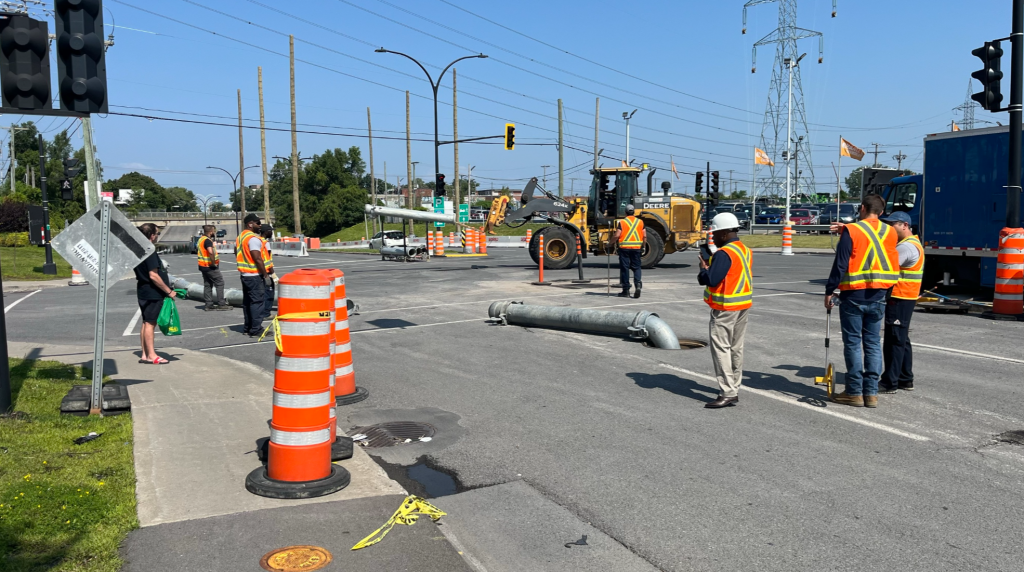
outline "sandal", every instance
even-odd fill
[[[140,359],[138,363],[143,364],[152,364],[153,362],[148,360],[142,359]]]
[[[169,361],[164,358],[160,357],[155,358],[151,363],[155,365],[169,364]]]

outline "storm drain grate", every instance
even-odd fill
[[[436,432],[436,427],[426,423],[403,421],[381,423],[369,426],[355,427],[349,431],[349,435],[365,434],[367,438],[359,443],[368,448],[378,448],[395,446],[402,444],[408,439],[415,442],[424,437],[433,437]]]
[[[1024,445],[1024,431],[1020,430],[1014,431],[1007,431],[996,436],[996,439],[1001,442],[1018,445]]]

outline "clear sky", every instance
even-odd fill
[[[358,144],[367,162],[366,108],[373,113],[375,173],[382,178],[386,160],[389,183],[405,176],[405,89],[412,94],[412,154],[419,178],[430,180],[433,167],[431,90],[422,71],[400,55],[373,53],[379,46],[416,56],[436,78],[439,68],[464,55],[484,53],[492,57],[458,63],[459,138],[502,134],[505,121],[517,123],[517,149],[507,152],[499,145],[460,145],[461,175],[473,164],[473,177],[488,186],[520,188],[548,164],[549,189],[557,187],[557,99],[564,102],[566,191],[586,188],[593,150],[595,97],[601,96],[600,145],[607,166],[625,156],[625,126],[621,112],[639,108],[632,121],[631,157],[666,170],[672,155],[680,171],[694,172],[708,161],[728,179],[730,169],[740,188],[749,188],[752,149],[759,142],[775,48],[759,48],[757,74],[751,74],[751,45],[777,27],[778,3],[750,7],[747,34],[741,36],[743,0],[540,1],[438,0],[105,0],[106,25],[116,22],[115,45],[106,53],[111,112],[236,125],[236,89],[241,89],[245,125],[258,126],[257,66],[263,66],[267,126],[286,130],[267,132],[268,156],[289,155],[288,33],[296,36],[297,115],[301,130],[344,135],[299,133],[299,150],[305,156]],[[817,64],[818,40],[801,40],[803,82],[815,173],[821,190],[835,182],[831,164],[836,160],[840,134],[867,151],[877,142],[886,153],[905,152],[909,168],[920,170],[923,136],[948,129],[966,95],[971,72],[979,66],[970,51],[986,40],[1009,35],[1011,1],[899,0],[838,0],[838,18],[831,18],[831,0],[800,0],[798,26],[825,33],[824,64]],[[232,187],[225,175],[204,169],[210,165],[238,171],[238,128],[111,115],[95,119],[96,145],[108,179],[138,169],[166,186],[181,185],[201,194],[226,194]],[[452,135],[451,71],[440,86],[439,122],[442,140]],[[246,165],[260,164],[260,131],[247,128],[244,139]],[[442,146],[440,168],[453,180],[453,147]],[[1006,116],[977,110],[977,119],[1007,123]],[[64,128],[64,119],[39,121],[44,131]],[[261,182],[258,168],[247,171],[247,184]],[[693,175],[683,175],[679,188],[692,191]],[[860,163],[845,159],[844,174]],[[1008,43],[1003,70],[1010,68]],[[896,166],[887,154],[879,162]]]

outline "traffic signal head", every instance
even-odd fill
[[[47,22],[35,20],[27,16],[11,14],[0,14],[0,87],[2,87],[2,106],[28,110],[51,109],[49,57],[48,53],[49,43]]]
[[[55,0],[56,38],[59,95],[62,109],[87,113],[107,113],[108,103],[105,66],[105,50],[101,0]]]
[[[984,109],[995,112],[1000,110],[1000,105],[1003,98],[1000,89],[1000,81],[1004,75],[1000,69],[1001,59],[1003,52],[999,41],[985,42],[985,46],[973,50],[972,54],[981,59],[983,68],[971,74],[973,78],[978,79],[982,85],[982,91],[971,96],[972,100],[977,101]]]
[[[505,149],[510,150],[514,149],[515,125],[511,123],[507,123],[505,127]]]
[[[434,197],[444,197],[446,193],[445,184],[445,175],[438,173],[435,177],[435,184]]]
[[[75,158],[67,158],[63,160],[64,170],[64,174],[66,178],[72,179],[80,173],[82,169],[79,165],[79,160]]]
[[[713,206],[717,205],[720,197],[719,188],[720,175],[718,171],[711,171],[711,180],[710,185],[709,198]]]
[[[61,195],[62,199],[68,201],[73,200],[73,190],[72,181],[66,178],[61,181]]]
[[[699,194],[703,192],[703,172],[698,171],[695,175],[695,194]]]

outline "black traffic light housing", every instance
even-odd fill
[[[58,88],[62,109],[85,113],[106,113],[108,109],[107,87],[105,67],[105,47],[101,0],[55,0],[56,46],[58,66]]]
[[[27,110],[51,109],[48,26],[46,22],[36,20],[24,15],[5,13],[0,15],[0,89],[2,89],[2,106]]]
[[[703,177],[704,173],[699,171],[695,175],[695,194],[700,195],[703,191]]]
[[[445,175],[438,173],[435,177],[435,182],[434,197],[444,197],[446,193],[445,182]]]
[[[515,138],[515,124],[507,123],[505,127],[505,134],[504,138],[505,142],[505,150],[513,150],[515,145],[514,136]]]
[[[79,160],[76,158],[63,158],[64,174],[65,178],[73,179],[75,177],[82,171],[82,167],[79,166]]]
[[[973,50],[971,54],[981,59],[983,68],[972,73],[971,77],[980,81],[982,85],[982,91],[972,95],[971,99],[979,103],[983,109],[995,112],[1001,110],[1000,105],[1003,98],[1000,89],[1000,81],[1003,77],[1000,67],[1003,51],[1000,46],[1000,41],[985,42],[983,47]]]
[[[718,206],[720,196],[719,189],[719,182],[720,176],[718,171],[713,171],[710,173],[711,177],[709,196],[711,206]]]

